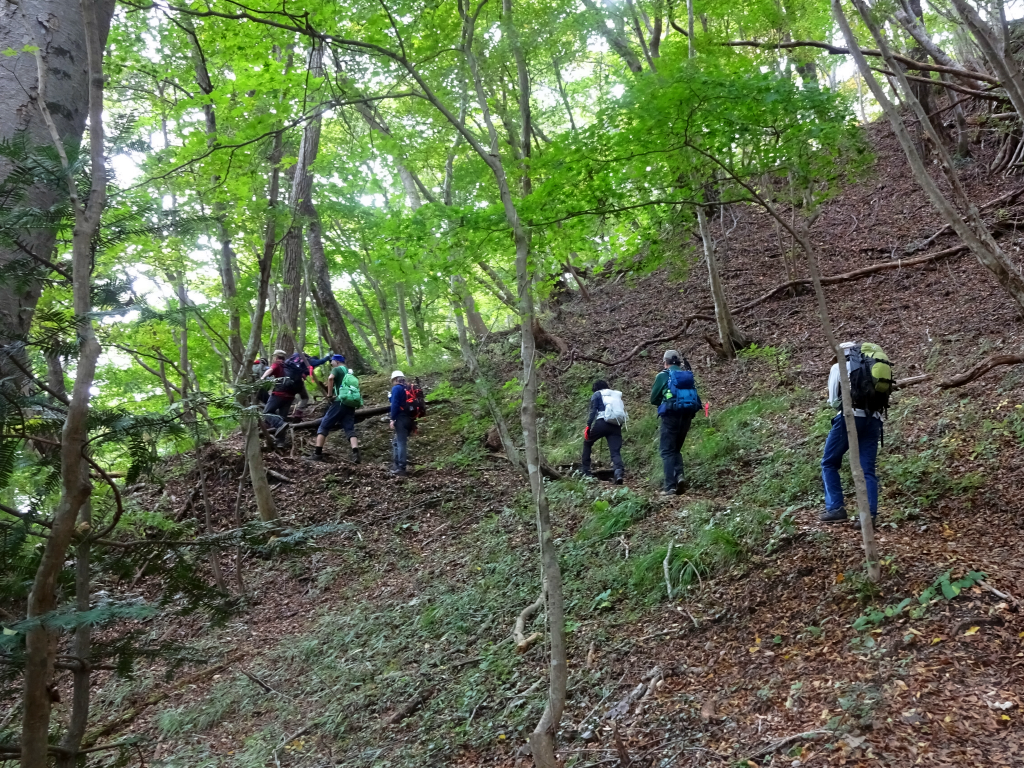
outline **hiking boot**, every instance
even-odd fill
[[[676,495],[682,495],[689,489],[689,484],[685,479],[681,479],[677,481],[675,487],[675,491]]]
[[[856,530],[861,530],[862,526],[861,521],[859,515],[852,519],[852,527]],[[877,519],[873,515],[872,520],[873,528],[877,527]]]
[[[307,457],[309,461],[321,462],[325,462],[325,456],[321,453],[314,453]]]
[[[671,497],[677,495],[677,491],[673,488],[674,489],[663,489],[659,492],[659,496],[664,497]]]
[[[613,479],[613,483],[616,485],[623,485],[624,480],[622,476],[617,476]]]
[[[391,470],[391,474],[397,477],[408,477],[408,473],[406,469],[392,468]]]
[[[826,510],[819,518],[819,522],[828,523],[845,522],[848,518],[845,509],[839,509],[830,511]]]
[[[352,460],[354,464],[360,464],[360,452],[358,448],[352,450]]]

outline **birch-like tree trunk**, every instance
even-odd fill
[[[57,0],[23,0],[4,3],[0,12],[0,51],[13,50],[17,55],[3,57],[4,74],[0,81],[0,140],[8,141],[23,132],[32,148],[53,147],[51,129],[37,105],[41,82],[45,90],[45,102],[49,104],[49,120],[63,144],[78,146],[82,139],[89,107],[88,59],[86,38],[80,3]],[[21,286],[18,281],[4,281],[0,286],[0,347],[27,336],[42,287],[38,281],[32,280]],[[20,241],[27,251],[46,261],[52,261],[57,232],[51,229],[35,228],[22,233]],[[37,183],[27,190],[24,206],[46,212],[68,194],[62,185],[53,189]],[[97,30],[101,44],[105,44],[114,8],[114,0],[104,0],[89,7],[95,10]],[[0,244],[0,266],[26,257],[26,253],[18,248]],[[10,376],[19,382],[24,375],[5,362],[0,367],[0,376]],[[6,177],[13,169],[9,161],[0,159],[0,178]],[[38,51],[24,50],[25,46],[38,47]]]
[[[452,306],[462,354],[470,374],[476,386],[478,394],[485,404],[494,422],[506,455],[515,468],[522,473],[527,474],[521,455],[511,436],[508,425],[494,397],[489,383],[481,371],[476,353],[469,338],[463,316],[462,303],[457,299],[453,299]],[[458,296],[458,290],[453,277],[453,292]]]
[[[739,331],[729,309],[722,280],[719,273],[715,241],[713,236],[703,207],[697,207],[698,228],[702,239],[709,276],[709,282],[713,299],[716,320],[723,356],[727,359],[735,358],[737,349],[742,349],[749,343]]]
[[[400,281],[395,283],[395,290],[404,349],[405,355],[409,366],[414,366],[414,356],[411,336],[409,328],[408,315],[406,303],[405,286],[403,282]]]
[[[90,133],[90,191],[86,200],[78,199],[76,171],[68,161],[63,145],[69,137],[61,133],[51,114],[46,90],[51,74],[40,51],[36,51],[38,64],[36,108],[48,130],[50,140],[61,160],[75,221],[72,239],[72,309],[79,322],[78,332],[79,350],[75,380],[61,436],[61,494],[27,601],[27,619],[40,619],[57,608],[57,583],[80,514],[87,508],[91,493],[88,467],[84,461],[87,451],[89,404],[100,349],[91,318],[91,279],[94,241],[106,202],[107,176],[103,123],[103,52],[109,20],[107,5],[97,0],[81,0],[81,17],[68,16],[64,21],[80,32],[85,41],[86,87]],[[48,737],[52,703],[48,687],[52,684],[57,637],[54,630],[41,622],[26,633],[21,740],[21,768],[46,768],[48,761]]]

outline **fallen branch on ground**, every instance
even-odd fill
[[[1024,364],[1024,353],[1014,355],[996,355],[987,358],[964,373],[943,381],[938,382],[937,387],[944,389],[959,387],[967,384],[979,378],[994,368],[1006,365]]]
[[[672,550],[674,546],[674,539],[668,546],[666,555],[663,562],[663,567],[664,575],[667,591],[667,595],[670,602],[673,598],[673,590],[670,573],[670,565]]]
[[[746,756],[741,762],[752,760],[765,755],[775,752],[788,746],[794,742],[801,740],[814,740],[823,735],[828,735],[832,731],[820,730],[813,730],[792,735],[771,743],[765,747]]]
[[[513,638],[516,644],[518,653],[524,653],[530,649],[542,636],[541,632],[536,632],[527,637],[525,635],[526,622],[544,606],[545,590],[542,588],[540,595],[535,602],[524,608],[517,618],[512,633]]]
[[[286,476],[272,469],[267,469],[266,472],[267,476],[278,481],[288,483],[293,483],[294,481]]]
[[[229,655],[223,662],[199,671],[180,680],[172,686],[160,692],[152,694],[141,704],[85,735],[80,752],[94,745],[98,739],[116,732],[136,719],[143,711],[167,698],[177,691],[220,672],[232,665],[241,658],[242,654],[237,651]]]
[[[360,422],[374,416],[386,414],[390,411],[390,405],[382,405],[378,406],[371,406],[355,410],[355,418],[356,422]],[[323,417],[301,422],[291,425],[292,429],[298,430],[313,429],[319,427]],[[441,400],[426,401],[427,406],[433,406],[450,403],[450,399],[439,399]]]
[[[434,689],[430,687],[426,687],[412,699],[401,706],[390,716],[384,722],[385,725],[393,725],[399,723],[414,712],[425,703],[428,698],[432,695]]]
[[[965,251],[967,247],[961,244],[944,250],[911,259],[898,259],[894,261],[850,271],[842,274],[821,277],[822,285],[830,285],[864,278],[880,272],[895,270],[927,263]],[[600,358],[582,355],[574,348],[570,354],[569,365],[563,370],[567,371],[575,361],[589,361],[610,367],[620,365],[630,360],[647,347],[655,344],[673,341],[686,334],[691,323],[697,320],[716,322],[713,316],[702,314],[695,314],[684,319],[684,324],[681,330],[675,334],[644,340],[623,357],[610,361]],[[794,287],[812,284],[810,278],[801,278],[780,284],[750,301],[732,310],[734,316],[741,315],[779,294]]]

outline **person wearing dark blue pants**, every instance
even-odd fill
[[[659,449],[663,464],[664,482],[664,495],[673,495],[681,492],[684,484],[684,472],[681,452],[694,415],[678,412],[666,412],[661,417]]]
[[[825,512],[821,519],[824,522],[841,522],[847,519],[839,470],[844,456],[850,450],[846,424],[843,414],[839,413],[832,419],[832,426],[826,440],[821,466],[825,495]],[[882,421],[874,416],[855,416],[860,462],[865,478],[872,520],[876,519],[878,504],[878,485],[876,473],[876,461],[882,429]]]
[[[392,474],[402,477],[407,476],[408,453],[408,440],[410,435],[416,432],[416,421],[410,406],[409,391],[406,387],[406,380],[404,374],[397,369],[391,376],[392,389],[389,395],[390,403],[390,428],[394,431],[393,444],[393,465],[391,470]]]
[[[826,523],[847,521],[842,485],[839,472],[843,457],[849,451],[849,440],[844,416],[842,412],[842,397],[839,365],[837,361],[831,368],[828,383],[828,397],[830,405],[840,411],[831,421],[831,429],[827,437],[821,462],[825,499],[825,510],[819,519]],[[854,413],[857,432],[860,462],[865,478],[872,522],[876,519],[878,504],[878,485],[876,473],[876,459],[883,432],[882,414],[857,407],[855,402]],[[849,350],[856,345],[852,342],[847,342],[840,345],[846,359],[847,370],[850,370]],[[859,525],[859,517],[854,524]]]

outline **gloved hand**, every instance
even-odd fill
[[[584,440],[589,443],[590,439],[591,431],[591,427],[587,426],[584,430]]]

